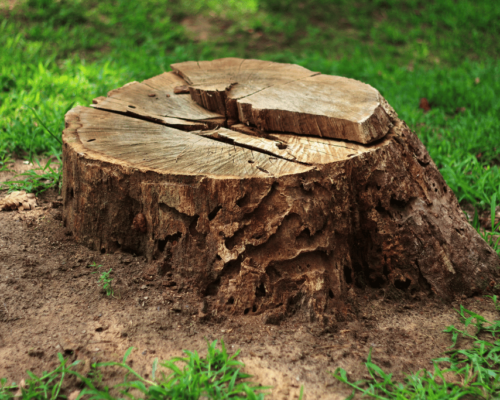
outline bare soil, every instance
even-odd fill
[[[47,193],[39,199],[40,208],[30,211],[0,212],[0,376],[17,382],[26,377],[26,369],[38,374],[58,366],[57,353],[62,353],[71,360],[86,360],[81,372],[88,372],[92,362],[120,360],[128,347],[136,348],[130,358],[133,367],[143,375],[150,374],[153,359],[157,357],[161,360],[182,355],[182,349],[196,350],[205,355],[207,340],[223,339],[231,352],[241,349],[240,360],[246,364],[245,372],[252,374],[254,382],[275,387],[269,399],[298,399],[300,386],[304,385],[306,399],[343,399],[351,392],[330,375],[338,366],[346,369],[353,380],[367,375],[363,364],[372,346],[374,361],[397,376],[431,366],[430,360],[439,356],[451,343],[449,335],[442,332],[445,327],[457,323],[456,304],[442,304],[431,298],[410,302],[379,289],[353,293],[360,305],[357,311],[358,319],[329,326],[309,322],[296,315],[276,325],[266,325],[258,315],[223,317],[202,314],[203,304],[210,301],[210,295],[202,298],[189,288],[151,279],[148,266],[142,257],[127,253],[102,254],[77,245],[62,225],[62,214],[56,193]],[[99,287],[92,263],[103,266],[102,271],[112,269],[115,297],[107,297]],[[463,305],[490,318],[495,318],[493,306],[482,298],[463,299]],[[103,382],[109,385],[121,379],[120,375],[111,370],[103,375]]]

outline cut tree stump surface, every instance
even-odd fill
[[[375,88],[351,79],[320,74],[295,65],[232,58],[210,61],[173,64],[173,70],[145,81],[128,84],[94,100],[93,108],[77,107],[67,113],[64,135],[64,223],[77,240],[101,252],[127,251],[144,254],[153,266],[146,274],[149,279],[160,279],[165,286],[191,287],[208,300],[206,312],[219,313],[264,314],[265,322],[274,323],[298,309],[305,310],[308,316],[335,322],[356,316],[356,292],[368,288],[382,288],[386,296],[417,298],[436,296],[445,300],[497,290],[499,257],[468,224],[454,196],[421,143]]]

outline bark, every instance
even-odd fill
[[[175,64],[172,71],[139,83],[134,82],[95,100],[92,108],[76,107],[67,114],[64,135],[64,222],[79,242],[103,252],[128,251],[145,255],[155,266],[156,278],[169,286],[190,286],[208,299],[212,313],[265,314],[267,322],[274,323],[297,309],[305,310],[311,318],[344,319],[351,311],[356,293],[368,287],[381,288],[409,297],[433,295],[445,300],[495,291],[500,261],[496,254],[472,228],[421,142],[373,87],[351,79],[321,75],[298,66],[252,60],[224,59],[208,62]]]

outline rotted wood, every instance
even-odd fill
[[[190,286],[207,299],[211,314],[263,314],[267,321],[274,323],[299,309],[312,319],[339,321],[356,316],[356,294],[367,288],[378,288],[410,298],[433,296],[446,300],[495,291],[499,277],[500,259],[467,222],[452,191],[447,186],[420,140],[414,135],[375,88],[351,79],[322,75],[298,66],[254,60],[223,59],[207,62],[173,64],[173,70],[142,82],[134,82],[95,100],[92,108],[76,107],[67,114],[64,140],[64,223],[78,241],[102,252],[128,251],[145,255],[154,266],[154,278],[169,286]]]

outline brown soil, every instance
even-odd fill
[[[342,322],[330,327],[308,323],[295,316],[279,325],[266,325],[259,316],[245,315],[225,319],[215,316],[200,317],[199,307],[211,297],[199,298],[189,287],[165,286],[157,280],[149,280],[148,267],[143,258],[123,253],[107,254],[91,251],[75,243],[62,226],[61,209],[53,192],[39,199],[40,207],[33,211],[0,213],[0,376],[18,382],[25,377],[28,369],[38,374],[56,367],[58,351],[70,359],[86,360],[82,372],[88,371],[90,363],[98,361],[120,360],[127,348],[135,347],[130,359],[133,367],[143,375],[150,373],[153,358],[165,359],[181,355],[184,348],[206,354],[206,340],[224,339],[231,352],[241,348],[240,360],[246,364],[245,372],[254,375],[253,381],[274,387],[270,399],[298,399],[300,386],[304,385],[306,399],[342,399],[351,392],[330,375],[338,366],[346,369],[353,380],[367,375],[363,364],[372,346],[374,361],[397,376],[431,366],[430,360],[439,356],[452,342],[443,329],[448,325],[457,323],[456,304],[444,305],[429,298],[411,303],[393,298],[390,293],[362,292],[355,294],[362,306],[358,311],[359,320]],[[95,262],[106,270],[113,269],[115,297],[106,297],[97,284],[97,277],[89,265]],[[494,319],[492,305],[481,298],[464,299],[463,305]],[[106,384],[116,383],[121,377],[110,371],[102,377]]]

